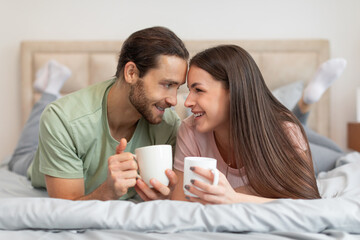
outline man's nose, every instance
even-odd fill
[[[165,101],[171,106],[175,106],[177,103],[177,94],[175,93],[176,94],[172,94],[172,95],[167,97]]]

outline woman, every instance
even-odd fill
[[[212,157],[217,159],[220,172],[219,185],[213,186],[197,180],[186,186],[187,190],[200,197],[185,197],[191,201],[206,203],[265,202],[280,198],[309,199],[321,198],[317,188],[311,155],[308,142],[301,124],[294,115],[275,98],[268,89],[256,64],[250,55],[240,47],[233,45],[224,45],[208,49],[198,54],[191,60],[187,83],[190,92],[185,102],[185,106],[191,108],[193,115],[186,119],[181,126],[178,133],[175,160],[175,171],[179,178],[179,183],[175,188],[172,199],[185,199],[181,183],[183,179],[183,159],[187,156],[197,156]],[[191,169],[196,173],[212,181],[213,176],[210,171],[196,167]]]

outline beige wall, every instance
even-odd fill
[[[332,133],[332,138],[344,148],[346,144],[346,123],[355,120],[355,88],[360,86],[360,14],[360,0],[304,0],[300,1],[292,0],[225,0],[221,1],[201,0],[186,0],[176,1],[156,0],[152,1],[144,0],[131,1],[117,0],[64,0],[60,1],[56,0],[0,0],[0,30],[1,34],[0,43],[0,108],[1,114],[0,159],[10,154],[15,146],[21,130],[20,93],[19,89],[20,85],[19,47],[22,40],[114,40],[123,39],[136,30],[146,27],[157,25],[167,26],[184,39],[292,39],[321,38],[330,40],[331,57],[345,57],[348,61],[348,66],[345,72],[332,89],[332,111],[331,115]]]

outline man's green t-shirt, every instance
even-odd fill
[[[39,138],[39,145],[33,162],[28,171],[28,174],[34,187],[46,187],[45,183],[44,174],[55,177],[62,178],[84,178],[85,186],[85,194],[89,194],[93,191],[107,179],[108,167],[107,161],[110,156],[115,154],[116,147],[120,143],[111,136],[107,119],[107,97],[109,90],[115,81],[115,79],[96,84],[68,95],[52,103],[46,108],[41,116]],[[180,119],[172,109],[168,109],[164,113],[162,123],[155,125],[148,123],[145,119],[141,118],[131,139],[128,143],[125,151],[134,153],[136,148],[150,145],[165,144],[170,144],[175,150],[176,134],[180,123]],[[128,199],[135,195],[136,191],[132,188],[120,199]]]

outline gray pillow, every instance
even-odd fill
[[[295,106],[301,97],[303,91],[304,85],[303,81],[299,81],[297,82],[291,83],[280,87],[273,90],[272,93],[282,104],[290,110],[292,110]]]

